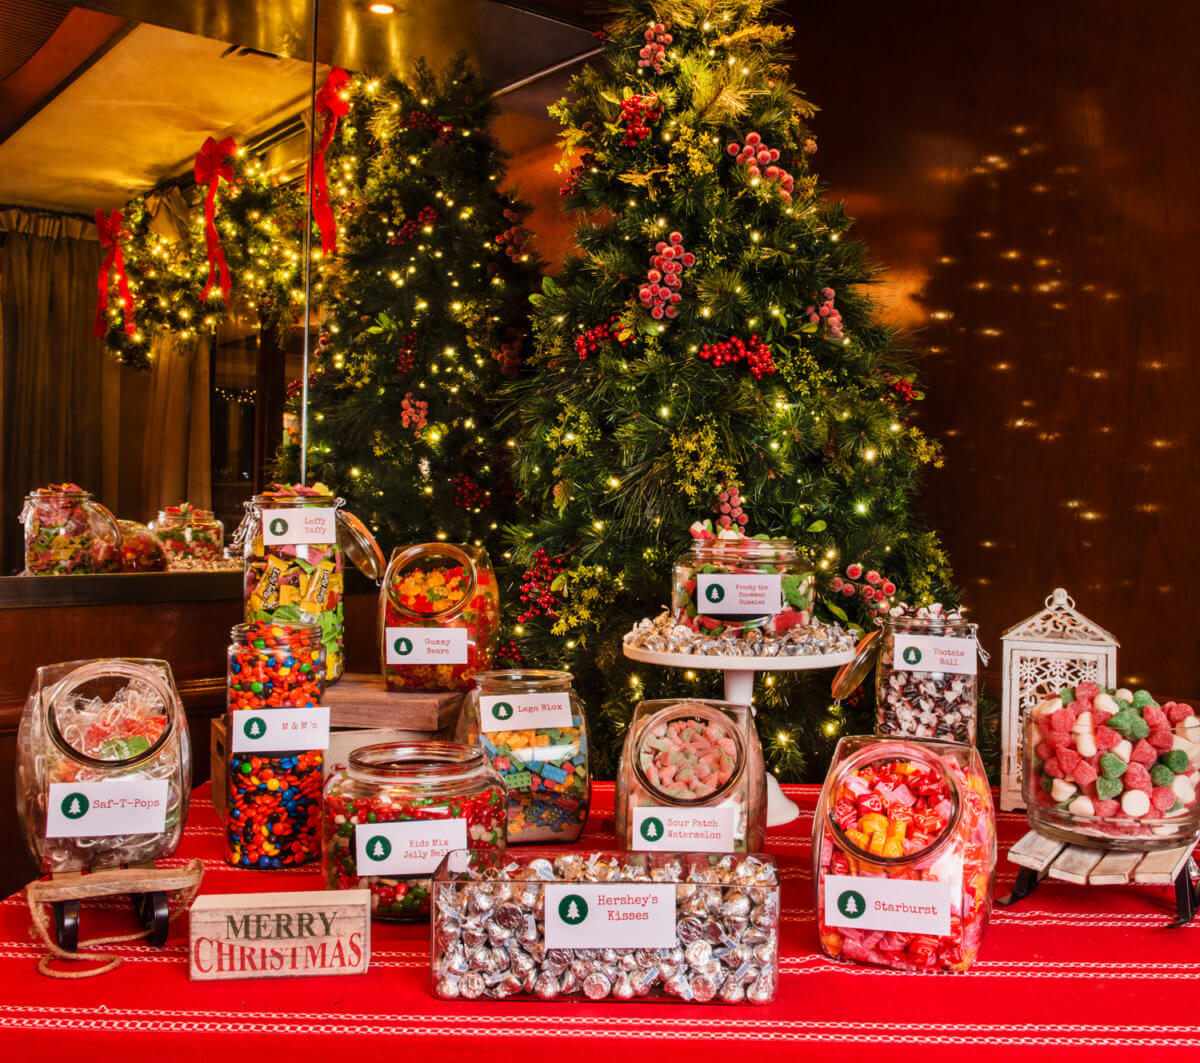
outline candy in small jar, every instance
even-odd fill
[[[996,863],[996,829],[990,789],[975,747],[928,740],[894,740],[852,735],[839,742],[818,803],[813,836],[813,880],[820,947],[831,958],[907,971],[966,971],[976,958],[991,911]]]
[[[117,521],[121,534],[120,546],[112,546],[97,537],[92,544],[93,567],[95,572],[129,573],[166,571],[167,557],[162,543],[149,528],[141,523],[122,519]]]
[[[223,558],[224,527],[211,510],[199,509],[187,501],[175,506],[166,506],[149,526],[163,543],[172,564],[180,562],[210,563],[219,561]]]
[[[477,744],[506,785],[508,810],[507,837],[510,844],[576,841],[583,829],[589,808],[590,786],[587,731],[583,707],[573,690],[571,673],[539,670],[484,671],[475,675],[476,687],[467,694],[459,721],[459,737],[467,744]]]
[[[107,508],[93,500],[91,494],[74,484],[64,483],[33,491],[27,496],[20,517],[24,530],[25,575],[85,574],[97,571],[94,549],[98,540],[114,549],[120,546],[121,534],[116,520]]]
[[[754,853],[763,847],[766,821],[766,785],[761,748],[749,706],[714,700],[662,700],[643,701],[635,708],[623,748],[616,789],[616,831],[621,844],[627,849]]]
[[[322,823],[323,849],[322,869],[327,889],[369,888],[374,919],[417,922],[428,917],[432,875],[447,852],[459,849],[505,849],[506,799],[504,783],[476,748],[453,742],[382,743],[353,750],[345,769],[333,773],[326,785]]]
[[[498,586],[488,556],[480,546],[426,543],[396,548],[389,562],[380,597],[381,668],[387,689],[409,691],[457,691],[470,689],[476,674],[492,667],[498,640],[500,608]]]
[[[230,746],[227,768],[226,860],[237,867],[271,869],[308,863],[320,857],[320,810],[323,775],[323,749],[306,747],[302,739],[311,723],[308,715],[293,710],[320,706],[324,688],[325,652],[320,628],[312,624],[291,625],[257,622],[233,628],[228,655],[228,705],[227,728]],[[296,735],[296,749],[281,749],[271,725],[277,725],[284,736]],[[268,743],[261,749],[254,749],[255,742]]]
[[[186,722],[168,663],[159,660],[103,659],[43,666],[37,670],[18,730],[17,813],[29,852],[42,873],[86,871],[152,861],[172,855],[181,840],[191,786],[191,755]]]

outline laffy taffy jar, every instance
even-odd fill
[[[372,916],[383,920],[418,921],[428,917],[432,875],[447,852],[459,849],[502,850],[506,843],[506,801],[504,784],[477,748],[451,742],[382,743],[353,750],[346,768],[333,774],[326,785],[323,818],[323,872],[327,889],[369,888],[372,895]]]
[[[87,574],[97,571],[95,546],[99,542],[115,549],[121,545],[121,533],[115,518],[107,508],[92,499],[92,495],[75,484],[63,483],[32,491],[26,498],[20,517],[24,530],[25,575]]]
[[[587,730],[583,707],[572,688],[572,675],[567,672],[534,670],[484,671],[475,676],[476,686],[466,696],[459,724],[459,737],[467,744],[478,745],[494,769],[501,774],[507,788],[508,815],[507,834],[509,843],[573,842],[581,835],[588,813],[590,794]]]
[[[818,803],[813,839],[813,880],[820,947],[831,958],[907,971],[966,971],[976,958],[991,911],[996,863],[995,817],[985,772],[975,747],[929,740],[893,740],[854,735],[839,742]]]
[[[766,823],[766,783],[761,748],[749,706],[714,700],[663,700],[644,701],[635,708],[623,749],[616,787],[616,831],[621,844],[629,850],[650,850],[739,853],[761,851]]]
[[[380,598],[381,667],[387,689],[409,691],[457,691],[470,689],[477,673],[491,668],[497,646],[500,614],[498,585],[486,552],[480,547],[433,542],[396,548],[388,565]]]
[[[171,561],[214,562],[223,558],[224,526],[214,515],[213,511],[196,508],[186,501],[176,506],[166,506],[149,525],[162,542]]]

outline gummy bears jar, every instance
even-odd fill
[[[491,668],[497,645],[500,613],[498,586],[486,551],[479,547],[434,542],[396,548],[389,562],[380,599],[381,666],[387,689],[410,691],[456,691],[469,689],[477,672]]]
[[[327,889],[370,888],[373,918],[414,922],[428,916],[431,879],[444,855],[452,849],[505,849],[506,800],[504,783],[477,748],[454,742],[381,743],[353,750],[345,769],[335,772],[326,783],[323,818],[323,872]]]
[[[996,861],[996,829],[990,789],[976,748],[955,743],[852,736],[839,741],[816,810],[812,850],[816,916],[821,947],[831,958],[907,971],[966,971],[976,958],[992,906]]]
[[[674,563],[671,608],[676,620],[694,630],[735,637],[762,630],[779,635],[810,623],[814,597],[814,575],[809,563],[799,555],[792,540],[741,538],[694,539],[692,548]]]
[[[582,704],[574,693],[571,673],[558,671],[513,670],[480,672],[475,677],[476,687],[467,694],[460,718],[458,735],[466,744],[477,744],[507,786],[508,813],[507,836],[509,843],[574,842],[581,834],[587,817],[590,795],[587,730]]]
[[[169,506],[160,511],[149,527],[161,540],[171,561],[217,561],[223,557],[224,527],[211,511],[193,507],[190,503],[184,502],[177,506]]]
[[[616,832],[622,846],[630,850],[670,850],[704,852],[759,852],[763,845],[766,821],[766,784],[762,752],[750,707],[722,700],[645,700],[635,708],[623,748],[616,787]]]
[[[92,500],[92,495],[73,484],[53,485],[33,491],[26,498],[19,518],[24,526],[25,575],[85,574],[96,571],[94,548],[98,540],[112,548],[120,547],[121,534],[115,518],[107,508]]]
[[[343,639],[344,555],[348,556],[370,579],[378,580],[383,572],[383,555],[371,534],[359,520],[341,509],[344,503],[322,486],[275,486],[247,503],[243,533],[246,621],[303,622],[319,623],[326,650],[326,682],[333,682],[344,672]]]
[[[103,659],[47,665],[38,669],[25,704],[18,731],[17,813],[29,852],[43,873],[83,871],[147,862],[172,855],[181,840],[191,785],[191,755],[186,721],[167,661],[143,659]]]

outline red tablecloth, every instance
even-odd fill
[[[0,1042],[18,1059],[214,1061],[221,1058],[343,1059],[401,1052],[410,1061],[499,1058],[594,1060],[633,1050],[630,1060],[693,1061],[748,1051],[774,1059],[998,1058],[1019,1053],[1029,1059],[1094,1057],[1107,1049],[1162,1060],[1170,1048],[1200,1049],[1193,982],[1200,978],[1200,923],[1172,930],[1173,892],[1141,887],[1086,888],[1047,883],[1013,909],[997,909],[975,967],[964,975],[906,975],[829,962],[816,951],[809,862],[815,787],[787,787],[803,809],[799,820],[770,832],[767,847],[779,862],[784,889],[779,1000],[769,1007],[438,1001],[429,992],[427,927],[374,924],[370,971],[366,975],[191,984],[187,978],[186,920],[179,920],[162,950],[135,944],[114,949],[128,959],[115,972],[73,983],[41,977],[34,968],[43,947],[31,940],[23,894],[0,902]],[[321,888],[314,870],[263,873],[232,870],[221,861],[221,828],[203,788],[196,793],[184,842],[171,867],[197,855],[205,861],[204,894]],[[597,785],[586,842],[597,848],[612,846],[612,784]],[[1000,890],[1007,892],[1015,872],[1002,853],[1025,829],[1023,814],[1001,814]],[[114,901],[106,913],[84,908],[83,937],[126,910]]]

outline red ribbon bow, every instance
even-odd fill
[[[93,332],[94,338],[100,339],[105,333],[107,326],[106,314],[108,302],[110,275],[115,271],[120,303],[124,312],[124,328],[127,334],[133,335],[137,329],[132,312],[134,305],[124,264],[121,242],[123,235],[123,216],[121,210],[114,210],[107,219],[101,209],[95,211],[95,220],[101,245],[107,252],[100,269],[98,286],[99,294]]]
[[[319,229],[323,254],[330,255],[336,252],[337,232],[328,192],[325,159],[326,152],[332,141],[339,118],[345,116],[349,110],[349,102],[342,97],[342,90],[351,82],[346,70],[334,67],[315,98],[315,115],[325,115],[321,138],[313,153],[306,182],[307,192],[311,198],[313,217]]]
[[[194,173],[197,184],[208,186],[205,206],[206,240],[208,275],[202,297],[205,301],[217,284],[218,274],[221,290],[227,302],[231,294],[232,285],[225,257],[215,223],[215,200],[221,179],[232,183],[235,175],[230,159],[237,147],[234,138],[227,138],[218,143],[214,138],[209,136],[196,156],[194,166]]]

